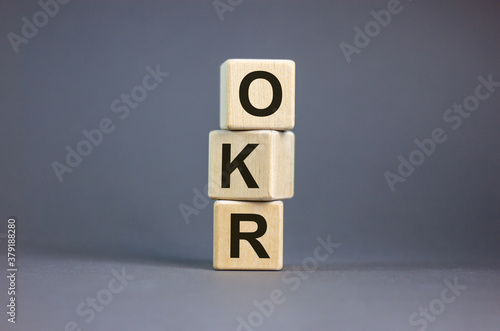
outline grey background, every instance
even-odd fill
[[[388,1],[255,2],[246,0],[219,19],[212,2],[126,1],[72,2],[59,8],[59,13],[15,54],[6,36],[10,32],[20,33],[23,16],[30,17],[41,8],[34,2],[2,1],[0,7],[0,93],[1,218],[0,232],[6,233],[6,219],[14,215],[18,221],[19,265],[26,256],[24,292],[24,321],[43,301],[49,308],[31,319],[33,327],[43,319],[48,327],[61,326],[74,315],[74,307],[105,284],[110,275],[105,261],[135,263],[136,276],[152,283],[162,278],[161,267],[175,268],[208,282],[215,276],[215,288],[190,290],[192,282],[179,287],[207,306],[213,292],[223,291],[228,276],[233,289],[244,288],[241,277],[262,277],[257,273],[217,273],[210,270],[212,251],[212,202],[186,223],[179,210],[179,204],[192,205],[193,189],[202,190],[207,181],[209,131],[218,129],[219,65],[229,58],[287,58],[296,62],[296,150],[295,197],[285,202],[284,259],[285,269],[311,255],[317,244],[316,237],[328,235],[341,246],[328,261],[324,278],[336,268],[365,268],[369,266],[496,269],[499,265],[500,207],[499,91],[492,94],[455,132],[441,119],[445,110],[474,92],[479,74],[500,82],[500,5],[496,2],[442,1],[402,1],[403,10],[348,64],[339,46],[342,41],[353,45],[354,26],[362,27],[372,19],[369,11],[386,9]],[[383,176],[384,171],[397,172],[399,154],[406,157],[416,147],[413,140],[428,138],[435,127],[443,128],[449,137],[393,194]],[[102,118],[110,118],[117,127],[60,184],[51,167],[53,161],[64,162],[66,145],[73,147],[83,138],[81,131],[96,128]],[[110,109],[111,102],[141,83],[148,66],[158,66],[171,74],[123,121]],[[480,294],[470,297],[472,303],[484,294],[493,312],[499,309],[498,272],[484,284],[471,276],[470,283],[481,283]],[[323,282],[289,305],[283,319],[294,315],[293,307],[302,312],[309,295],[331,285],[317,274]],[[433,297],[429,296],[408,305],[398,329],[408,328],[407,315]],[[293,324],[299,329],[325,329],[322,309],[313,309],[319,324]],[[48,289],[65,292],[77,284],[82,291],[50,302]],[[103,268],[79,269],[74,259],[94,261]],[[158,321],[158,330],[188,323],[181,312],[176,324]],[[194,329],[226,329],[226,325],[213,326],[209,317]],[[59,261],[53,274],[34,261]],[[140,272],[142,264],[159,266],[155,277]],[[113,327],[98,319],[86,329],[109,329]],[[350,324],[347,319],[343,329],[362,329],[372,324]],[[373,319],[394,322],[388,311]],[[483,328],[499,326],[493,314]],[[273,288],[272,284],[253,280],[256,287]],[[373,296],[390,308],[391,298]],[[444,277],[437,276],[436,294],[440,291]],[[347,293],[363,304],[368,298]],[[220,309],[236,309],[228,301]],[[377,311],[363,315],[367,322]],[[215,315],[214,320],[223,320],[226,316]],[[250,299],[260,297],[247,291]],[[86,288],[80,278],[89,280]],[[230,302],[242,296],[229,296]]]

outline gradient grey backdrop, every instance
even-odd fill
[[[348,64],[339,46],[341,42],[353,43],[355,25],[362,27],[371,19],[370,10],[386,9],[388,1],[274,2],[245,0],[220,20],[211,2],[128,1],[70,2],[15,55],[6,37],[8,32],[20,33],[22,16],[31,17],[39,8],[35,2],[2,1],[0,12],[1,114],[1,232],[5,232],[7,218],[14,215],[18,220],[19,249],[29,252],[66,252],[70,254],[192,263],[211,264],[212,252],[212,202],[186,225],[177,206],[192,204],[193,188],[202,189],[207,182],[208,132],[219,128],[219,65],[229,58],[293,59],[296,64],[296,150],[295,198],[285,201],[284,264],[295,263],[310,255],[316,244],[316,236],[329,234],[341,247],[330,260],[336,263],[373,263],[471,265],[498,266],[500,227],[500,91],[494,92],[455,132],[441,120],[445,110],[474,92],[479,74],[500,81],[500,5],[496,2],[448,1],[402,1],[403,11]],[[383,176],[385,170],[396,172],[399,154],[406,157],[415,147],[413,140],[427,138],[435,127],[445,128],[449,138],[392,194]],[[83,137],[80,131],[94,129],[105,116],[112,119],[117,128],[59,184],[50,164],[54,161],[64,162],[66,145],[74,147]],[[146,66],[157,66],[171,74],[122,122],[110,109],[111,102],[142,82]]]
[[[301,257],[313,246],[317,235],[328,233],[344,246],[335,258],[353,262],[457,262],[498,261],[500,226],[500,129],[500,93],[495,93],[455,132],[441,120],[444,111],[474,91],[478,75],[489,75],[500,81],[499,5],[451,1],[438,3],[430,1],[403,2],[403,11],[348,64],[338,44],[343,41],[353,44],[354,26],[362,26],[371,19],[370,10],[386,9],[387,1],[359,3],[331,2],[243,2],[220,21],[211,2],[174,3],[154,1],[138,4],[108,1],[101,3],[71,3],[62,7],[56,17],[15,54],[5,36],[1,47],[2,78],[2,214],[18,216],[23,245],[100,254],[151,256],[210,261],[212,241],[212,207],[205,208],[186,225],[177,206],[182,203],[192,205],[193,188],[203,189],[207,181],[208,132],[218,128],[219,65],[228,58],[286,58],[296,61],[296,196],[285,203],[285,263]],[[415,147],[413,140],[427,138],[435,127],[445,127],[450,137],[392,194],[383,176],[385,170],[396,172],[400,153],[406,157]],[[112,119],[117,128],[59,184],[50,164],[54,161],[64,162],[66,144],[74,148],[83,137],[80,131],[94,129],[104,116]],[[146,65],[156,66],[171,74],[122,122],[110,109],[111,102],[142,82]],[[40,10],[36,4],[2,4],[2,33],[21,31],[21,18]]]

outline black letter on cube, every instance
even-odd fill
[[[231,229],[230,258],[239,258],[239,240],[247,240],[257,254],[259,258],[270,258],[268,254],[262,245],[257,239],[258,238],[264,235],[267,229],[267,223],[264,217],[260,215],[256,214],[231,214]],[[257,223],[257,230],[254,232],[250,232],[240,233],[240,222],[244,221],[252,221]]]
[[[278,109],[281,104],[282,100],[282,90],[281,85],[278,79],[272,73],[264,71],[255,71],[246,75],[241,82],[239,92],[240,103],[246,112],[254,116],[260,117],[264,117],[269,116],[275,113]],[[265,79],[271,84],[273,91],[273,98],[271,104],[267,108],[261,109],[255,108],[251,103],[249,99],[249,89],[250,85],[254,80],[260,78]]]
[[[223,144],[222,149],[222,164],[221,187],[224,188],[230,188],[230,175],[235,169],[239,170],[248,188],[259,188],[255,180],[245,164],[244,161],[249,154],[259,145],[257,144],[247,144],[243,150],[236,156],[232,162],[230,161],[231,151],[231,144]]]

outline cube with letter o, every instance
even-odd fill
[[[221,77],[220,84],[220,129],[237,130],[247,130],[264,129],[285,131],[293,129],[295,122],[295,63],[291,60],[263,60],[231,59],[226,61],[221,65],[220,72]]]

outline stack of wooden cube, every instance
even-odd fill
[[[272,270],[281,270],[283,265],[283,202],[278,200],[292,198],[294,191],[294,150],[295,138],[293,132],[287,130],[293,129],[295,122],[295,63],[290,60],[261,60],[231,59],[220,65],[220,130],[210,132],[209,141],[209,197],[217,200],[214,205],[214,233],[213,264],[215,269]]]

